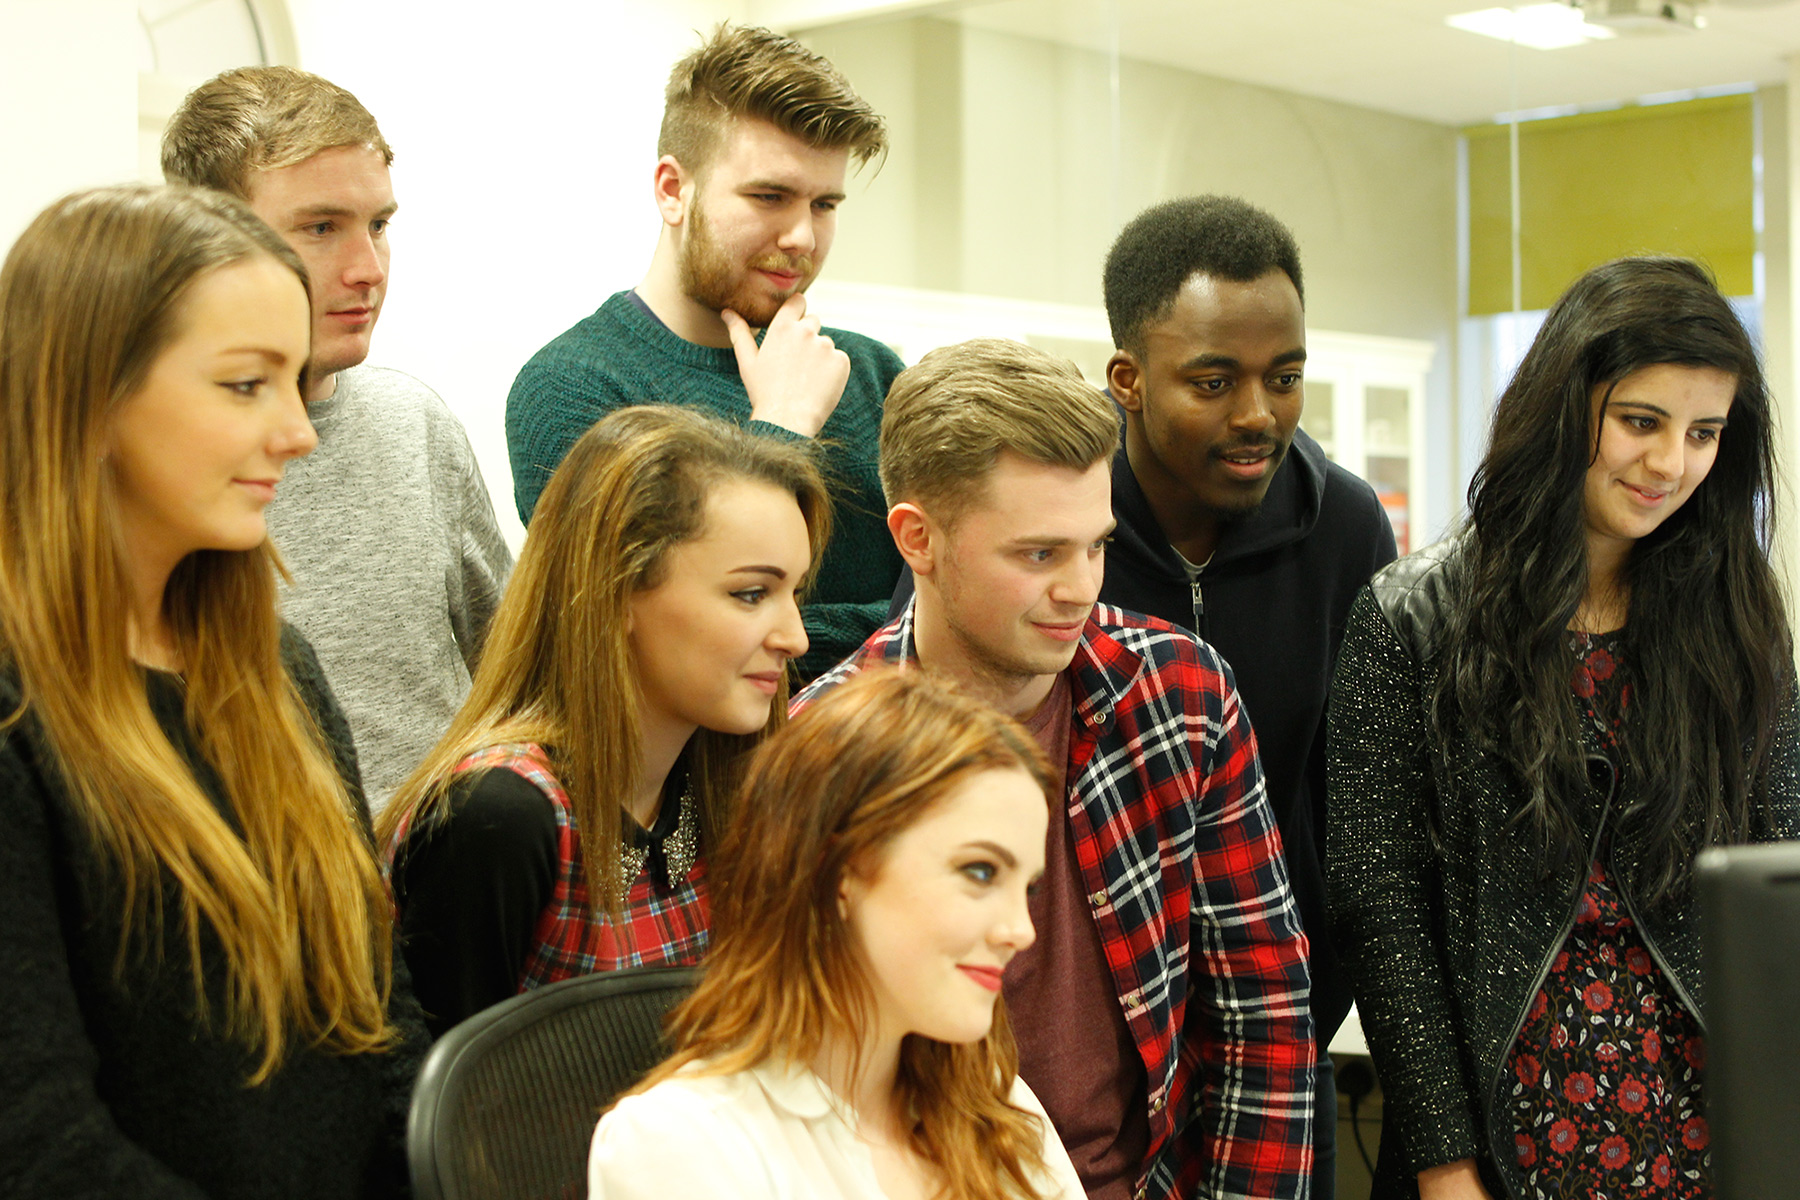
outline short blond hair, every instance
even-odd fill
[[[249,201],[251,172],[291,166],[327,149],[366,144],[390,166],[394,155],[372,114],[348,90],[309,72],[286,66],[233,68],[190,91],[170,121],[162,138],[161,165],[166,181],[216,189]]]
[[[930,352],[896,378],[885,401],[880,436],[880,475],[887,503],[916,502],[933,509],[939,520],[953,520],[977,498],[1001,451],[1006,449],[1038,464],[1084,470],[1116,453],[1121,418],[1110,401],[1083,378],[1073,364],[1018,342],[1001,339],[976,339]]]
[[[884,153],[888,145],[885,122],[827,59],[794,40],[759,27],[722,23],[705,43],[674,65],[665,94],[665,110],[658,139],[658,155],[674,157],[688,172],[703,177],[719,151],[731,122],[742,117],[765,121],[816,149],[847,149],[859,166]]]

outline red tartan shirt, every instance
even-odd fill
[[[1315,1051],[1309,1005],[1308,948],[1288,883],[1281,843],[1267,799],[1253,733],[1224,660],[1190,633],[1153,618],[1098,605],[1088,622],[1070,668],[1074,717],[1067,770],[1067,810],[1080,870],[1126,1020],[1146,1068],[1151,1137],[1135,1195],[1141,1200],[1199,1197],[1221,1200],[1305,1197],[1310,1184]],[[793,700],[794,713],[870,664],[914,662],[911,607]]]
[[[495,769],[509,770],[534,784],[552,805],[555,822],[557,868],[550,894],[537,919],[530,947],[517,979],[519,992],[580,975],[645,966],[697,964],[709,946],[710,921],[705,855],[699,856],[684,879],[664,882],[647,861],[629,887],[619,924],[597,915],[589,908],[581,848],[581,833],[564,787],[551,770],[545,750],[533,743],[499,744],[471,754],[456,765],[455,773]],[[409,821],[398,827],[387,851],[389,865],[409,834]]]

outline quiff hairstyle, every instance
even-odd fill
[[[972,779],[986,771],[1015,770],[1028,774],[1052,804],[1054,777],[1035,739],[1013,719],[926,671],[881,669],[862,673],[810,706],[757,750],[743,785],[736,814],[712,860],[713,947],[702,982],[668,1021],[675,1053],[634,1090],[643,1091],[678,1073],[727,1074],[771,1061],[810,1062],[835,1038],[848,1039],[856,1056],[877,1015],[867,953],[838,898],[845,880],[878,878],[894,841]],[[1052,1134],[1041,1119],[1008,1103],[1017,1068],[1017,1048],[1000,999],[989,1034],[973,1043],[951,1044],[912,1034],[902,1040],[894,1086],[899,1111],[914,1118],[906,1134],[910,1149],[943,1175],[939,1196],[970,1200],[1034,1197],[1043,1172],[1042,1145]]]
[[[312,73],[285,65],[229,69],[191,91],[185,98],[164,132],[160,162],[166,181],[216,189],[249,201],[252,172],[290,167],[324,150],[350,145],[369,146],[390,166],[394,155],[370,112],[347,90]]]
[[[879,470],[887,503],[916,502],[931,509],[939,521],[953,521],[978,497],[1001,451],[1010,451],[1038,464],[1084,470],[1114,454],[1120,434],[1116,408],[1068,362],[1018,342],[1001,339],[976,339],[930,352],[896,378],[885,401],[879,443]]]
[[[1125,226],[1109,251],[1103,270],[1104,301],[1116,347],[1141,356],[1146,326],[1169,315],[1186,280],[1197,274],[1246,284],[1277,270],[1287,275],[1304,307],[1304,288],[1298,246],[1291,232],[1277,218],[1239,198],[1222,195],[1204,195],[1171,200],[1146,209]]]
[[[658,156],[672,156],[694,176],[704,176],[720,149],[731,120],[747,118],[765,121],[817,149],[847,149],[859,166],[885,153],[888,134],[883,120],[828,60],[795,41],[764,28],[722,23],[704,44],[675,64],[665,94],[665,110],[658,141]]]

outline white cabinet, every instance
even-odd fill
[[[1433,515],[1425,510],[1424,435],[1425,383],[1434,353],[1433,344],[1423,341],[1309,330],[1304,409],[1300,424],[1334,460],[1373,485],[1391,521],[1401,554],[1413,549],[1416,532],[1430,529]]]

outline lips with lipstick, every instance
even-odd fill
[[[980,986],[990,992],[1000,992],[1003,973],[1001,968],[963,964],[959,964],[958,969]]]
[[[764,671],[744,674],[744,678],[759,690],[770,696],[774,696],[777,692],[782,678],[782,671]]]

